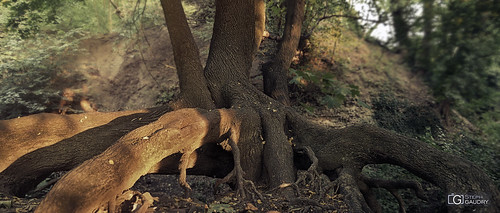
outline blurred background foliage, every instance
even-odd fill
[[[105,1],[101,0],[54,0],[50,1],[40,0],[2,0],[0,6],[0,119],[7,119],[42,112],[57,112],[60,100],[64,98],[62,92],[64,86],[70,86],[68,82],[74,82],[81,78],[76,72],[66,69],[66,65],[72,61],[76,55],[85,54],[85,50],[79,47],[80,41],[95,36],[106,34],[117,34],[122,37],[133,38],[145,28],[161,25],[165,22],[159,1],[138,0],[140,1],[120,0]]]

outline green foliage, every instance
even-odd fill
[[[285,0],[274,0],[272,1],[266,1],[266,29],[272,34],[278,35],[282,35],[283,29],[285,24],[286,12],[286,4]]]
[[[477,134],[465,133],[461,131],[457,133],[449,133],[444,131],[440,124],[439,119],[430,107],[414,106],[405,101],[402,101],[391,98],[391,94],[377,98],[373,102],[374,118],[381,127],[393,130],[404,135],[418,139],[436,148],[465,158],[484,168],[495,182],[500,186],[500,172],[498,169],[500,166],[500,157],[499,153],[498,140],[492,140],[491,136],[498,137],[494,134],[484,137]],[[392,174],[393,170],[381,167],[384,174]],[[493,125],[492,130],[499,127]],[[485,122],[491,124],[490,122]]]
[[[228,213],[237,212],[231,206],[230,204],[211,204],[209,207],[208,212],[224,212]]]
[[[0,5],[0,45],[3,49],[0,53],[0,119],[4,119],[42,112],[56,111],[61,97],[60,90],[75,85],[68,85],[77,82],[69,82],[65,79],[77,81],[82,81],[77,71],[69,69],[67,65],[75,54],[82,52],[78,49],[80,40],[93,35],[118,32],[123,36],[134,36],[144,28],[163,24],[164,20],[162,11],[158,1],[141,1],[113,0],[114,6],[111,1],[91,0],[72,0],[68,1],[56,0],[52,1],[34,0],[19,0],[17,1],[3,1]]]
[[[184,1],[184,4],[183,4],[186,15],[189,19],[189,21],[190,21],[197,25],[203,25],[208,24],[212,25],[215,20],[215,1],[200,1],[190,0],[188,1]]]
[[[56,109],[60,96],[55,80],[60,76],[62,66],[67,63],[69,58],[78,52],[77,40],[72,39],[80,33],[71,31],[60,35],[59,34],[40,36],[36,39],[23,39],[19,34],[13,33],[7,35],[0,40],[0,46],[4,47],[0,55],[0,119],[7,119],[42,112],[46,112]],[[67,40],[74,40],[72,43]]]
[[[164,90],[162,90],[156,100],[156,104],[159,105],[164,105],[168,103],[173,100],[178,93],[179,92],[179,88],[177,87],[173,87],[175,88],[171,88]]]
[[[440,120],[433,110],[429,107],[412,105],[406,101],[394,99],[393,95],[385,94],[373,100],[372,107],[373,105],[374,113],[373,118],[377,121],[378,125],[384,128],[392,130],[413,137],[430,133],[434,138],[443,134],[442,127],[440,123]]]
[[[314,0],[306,1],[304,19],[302,27],[302,35],[309,38],[316,29],[321,28],[338,26],[340,23],[340,19],[332,19],[347,14],[353,13],[347,1]],[[286,0],[276,0],[274,1],[267,1],[266,8],[266,26],[268,31],[272,34],[277,35],[281,35],[285,24],[286,14]],[[334,24],[324,25],[320,25],[320,21],[329,20]]]
[[[158,1],[142,1],[114,0],[112,5],[110,1],[94,0],[72,0],[68,1],[56,0],[51,1],[35,0],[18,0],[18,1],[2,4],[3,7],[8,9],[9,13],[0,15],[1,18],[7,20],[3,23],[7,30],[16,32],[20,34],[22,38],[25,38],[49,31],[65,31],[79,29],[90,34],[101,34],[106,33],[119,32],[126,36],[130,36],[135,34],[143,27],[162,25],[164,21],[160,4]]]
[[[310,84],[314,85],[315,87],[319,88],[320,94],[317,98],[317,102],[322,105],[326,106],[330,108],[340,107],[348,98],[355,98],[360,95],[359,87],[352,85],[345,85],[339,81],[335,80],[333,74],[329,73],[312,72],[302,67],[298,69],[290,68],[290,72],[293,77],[289,83],[297,86],[303,89]],[[369,107],[361,101],[357,102],[364,107]]]
[[[6,27],[10,28],[9,29],[17,31],[23,38],[30,36],[39,32],[41,27],[45,23],[55,23],[56,19],[57,9],[62,5],[64,1],[60,0],[45,1],[43,0],[18,0],[16,1],[7,1],[1,5],[9,8],[10,12],[7,17]]]

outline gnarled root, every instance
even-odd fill
[[[240,155],[240,151],[236,143],[230,138],[228,142],[231,147],[234,159],[234,168],[228,175],[221,179],[217,181],[215,185],[215,190],[221,184],[229,181],[234,177],[236,177],[237,190],[236,192],[237,196],[243,199],[247,199],[247,194],[251,195],[253,200],[257,199],[255,196],[262,200],[263,198],[261,194],[257,190],[253,182],[249,180],[245,180],[243,177],[244,173],[242,169],[240,159],[241,159]]]
[[[103,209],[107,209],[107,213],[123,212],[142,213],[146,213],[147,211],[152,205],[154,201],[158,201],[158,197],[152,197],[149,192],[141,193],[137,191],[131,190],[125,190],[122,194],[117,196],[115,200],[108,201],[107,206],[100,207]],[[101,212],[99,209],[97,212]]]
[[[318,168],[318,160],[313,150],[308,146],[304,146],[295,150],[296,152],[306,154],[309,159],[310,159],[312,163],[306,171],[298,171],[297,174],[297,179],[294,184],[292,184],[295,189],[300,196],[299,185],[299,184],[310,185],[312,190],[318,192],[322,191],[321,187],[322,185],[320,176],[317,170]]]
[[[408,188],[413,189],[418,198],[424,200],[428,200],[424,193],[424,192],[420,183],[416,181],[410,180],[389,180],[370,178],[364,176],[360,176],[360,183],[359,183],[361,191],[365,197],[366,200],[371,209],[375,212],[381,212],[382,210],[380,204],[378,203],[372,190],[374,188],[383,188],[390,192],[396,199],[399,205],[399,212],[405,212],[405,204],[399,192],[400,189],[404,189]]]
[[[190,150],[182,154],[180,161],[179,168],[180,173],[179,175],[179,179],[178,181],[181,187],[185,189],[185,193],[184,197],[189,198],[192,190],[189,184],[187,183],[186,178],[186,172],[187,168],[191,168],[195,165],[190,165],[190,163],[193,164],[195,160],[191,160],[191,157],[193,157],[194,150]]]

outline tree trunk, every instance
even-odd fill
[[[200,56],[194,39],[191,32],[180,0],[161,0],[161,2],[172,46],[179,80],[179,84],[181,92],[179,101],[174,108],[193,107],[198,107],[208,109],[213,109],[215,106],[208,91],[205,79],[203,75],[203,68],[200,60]]]
[[[424,72],[429,72],[432,66],[431,62],[432,56],[432,42],[433,21],[434,15],[434,10],[433,12],[434,4],[434,0],[424,0],[423,3],[423,20],[424,24],[423,26],[424,36],[422,40],[422,48],[420,58],[420,63],[422,68]]]
[[[393,22],[393,25],[395,33],[395,38],[398,43],[399,49],[408,52],[410,47],[411,47],[409,36],[410,28],[407,21],[405,16],[407,13],[408,1],[406,0],[391,0],[391,14]]]
[[[302,23],[304,18],[305,6],[305,0],[291,0],[287,2],[287,10],[285,26],[283,35],[283,39],[279,43],[277,52],[271,62],[263,67],[264,89],[265,94],[277,100],[288,107],[290,104],[288,89],[288,70],[295,55],[300,40]]]

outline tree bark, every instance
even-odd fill
[[[357,172],[349,172],[358,179],[362,168],[368,164],[381,164],[386,163],[401,166],[421,178],[442,188],[446,194],[485,194],[490,201],[492,205],[482,206],[447,206],[452,211],[466,211],[477,210],[489,212],[495,212],[500,210],[500,192],[484,171],[469,161],[448,153],[438,150],[423,142],[402,136],[387,130],[367,125],[349,127],[342,129],[329,129],[315,125],[298,117],[293,112],[288,115],[293,134],[298,140],[294,142],[299,146],[308,146],[314,150],[320,166],[323,170],[333,171],[339,168],[353,168]],[[351,204],[354,206],[367,205],[364,201]]]
[[[406,9],[407,11],[408,4],[407,0],[391,0],[391,14],[393,22],[393,25],[395,33],[395,38],[398,43],[400,49],[404,51],[408,51],[411,46],[409,37],[410,27],[406,19],[405,15],[407,14]]]
[[[203,68],[200,60],[200,56],[194,39],[190,29],[180,0],[161,0],[161,4],[163,9],[166,22],[171,42],[179,80],[179,85],[181,92],[179,100],[175,105],[174,108],[194,107],[198,107],[206,109],[213,109],[215,106],[209,92],[203,73]]]
[[[231,138],[238,143],[240,129],[245,123],[237,119],[246,119],[249,111],[221,110],[206,111],[199,109],[182,109],[162,115],[158,120],[147,125],[136,129],[123,137],[101,154],[85,162],[64,176],[52,189],[35,212],[91,212],[101,205],[112,200],[123,191],[133,186],[136,180],[147,173],[150,169],[164,158],[178,152],[189,153],[207,143],[216,143],[221,142],[228,137],[227,133],[231,130]]]
[[[432,66],[431,64],[432,54],[431,48],[432,50],[432,34],[433,28],[434,8],[434,0],[424,0],[423,3],[423,20],[424,24],[423,26],[424,36],[422,40],[422,49],[420,58],[421,68],[422,66],[424,72],[428,72]]]
[[[5,137],[1,138],[2,149],[0,149],[2,164],[5,168],[0,174],[0,191],[19,196],[24,196],[26,192],[32,189],[42,180],[51,173],[55,171],[62,171],[71,169],[105,150],[121,137],[133,130],[157,119],[166,112],[171,110],[168,106],[145,110],[105,113],[87,113],[79,115],[38,114],[16,119],[0,121],[0,128],[6,130],[0,132]]]
[[[288,70],[291,64],[300,40],[302,23],[304,18],[305,6],[305,0],[291,0],[287,2],[287,10],[285,26],[283,35],[283,39],[279,43],[277,52],[271,63],[263,66],[264,89],[264,93],[277,100],[288,107],[290,104],[288,89]]]
[[[253,1],[243,0],[216,0],[216,11],[212,39],[210,45],[209,55],[205,69],[205,76],[208,82],[209,89],[215,102],[217,107],[230,107],[230,103],[226,103],[227,99],[223,95],[223,86],[231,82],[238,82],[242,83],[248,81],[248,74],[251,67],[254,52],[255,30],[255,21],[254,12],[255,6]]]

